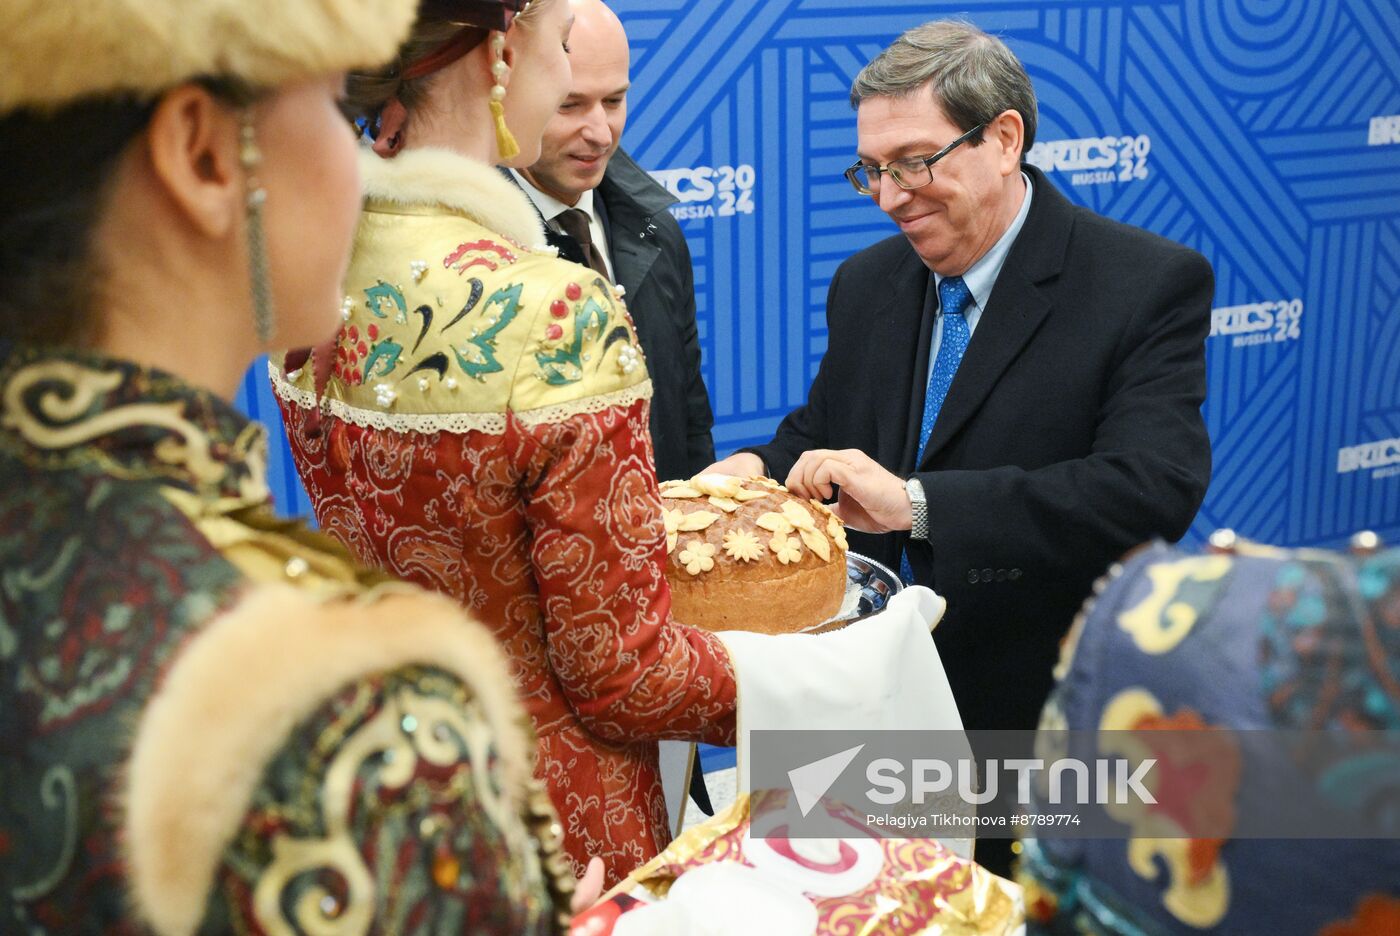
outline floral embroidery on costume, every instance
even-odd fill
[[[665,556],[725,510],[664,512],[652,469],[648,417],[650,383],[629,315],[608,284],[587,270],[528,247],[497,252],[490,244],[543,242],[536,214],[522,193],[492,169],[446,153],[408,151],[390,161],[366,162],[367,199],[349,279],[352,293],[402,275],[419,256],[446,256],[459,276],[429,275],[405,285],[403,306],[435,309],[436,323],[418,345],[418,325],[376,322],[407,350],[387,381],[397,395],[384,405],[372,390],[336,377],[319,393],[311,373],[273,373],[296,463],[322,526],[367,561],[451,597],[491,626],[505,650],[538,739],[538,773],[564,821],[565,846],[579,874],[592,854],[603,857],[612,884],[669,842],[655,739],[702,736],[719,744],[732,740],[736,690],[726,654],[715,636],[669,623],[662,582]],[[474,379],[450,389],[422,367],[439,355]],[[421,192],[430,177],[443,183],[431,206],[403,192]],[[364,331],[372,315],[357,305],[347,323]],[[695,568],[713,567],[715,546],[695,556]],[[476,200],[463,205],[461,186],[475,192]]]

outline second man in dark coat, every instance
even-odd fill
[[[565,258],[592,268],[622,287],[652,376],[654,391],[650,421],[659,479],[689,478],[714,461],[712,408],[702,379],[691,256],[677,221],[667,209],[677,200],[619,148],[627,114],[630,58],[626,35],[616,16],[598,0],[574,0],[575,23],[570,42],[573,81],[570,95],[546,129],[541,161],[515,176],[545,219],[550,239]]]

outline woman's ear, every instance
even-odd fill
[[[145,135],[155,182],[176,209],[196,230],[212,239],[223,239],[236,230],[244,213],[246,180],[239,158],[240,116],[202,87],[186,84],[166,94],[156,108]]]

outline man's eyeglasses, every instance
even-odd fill
[[[961,135],[933,155],[910,157],[896,160],[884,166],[869,166],[859,161],[844,172],[845,177],[861,195],[873,195],[878,192],[881,174],[887,173],[898,186],[906,190],[915,189],[932,182],[932,166],[984,128],[986,124],[979,124]]]

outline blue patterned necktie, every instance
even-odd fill
[[[940,316],[941,336],[939,349],[927,386],[920,431],[916,468],[922,460],[938,416],[970,340],[970,332],[965,316],[965,309],[972,296],[961,276],[944,277],[937,286],[942,312]],[[906,553],[901,558],[901,575],[906,583],[913,583],[913,573]]]

